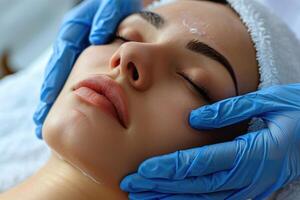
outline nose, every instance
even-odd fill
[[[121,75],[124,75],[128,80],[131,86],[138,90],[147,90],[151,85],[153,81],[153,67],[156,63],[153,63],[155,59],[155,47],[148,43],[128,42],[122,44],[116,53],[112,57],[110,61],[110,67],[113,68],[120,67]]]

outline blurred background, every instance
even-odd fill
[[[80,0],[0,0],[0,65],[8,65],[11,67],[10,71],[18,71],[29,66],[30,63],[49,47],[55,38],[64,14],[74,6],[79,3]],[[10,70],[2,68],[2,74],[4,70]]]
[[[29,66],[31,62],[47,49],[49,49],[57,33],[64,14],[82,0],[0,0],[0,25],[1,29],[0,34],[0,75],[13,73]],[[291,0],[287,1],[279,0],[258,0],[266,5],[287,22],[300,38],[300,0]]]

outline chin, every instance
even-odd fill
[[[67,112],[57,113],[54,112],[49,114],[44,124],[43,129],[43,137],[46,143],[54,150],[59,154],[69,148],[69,146],[76,142],[75,140],[77,137],[81,138],[83,133],[90,129],[88,126],[90,126],[88,121],[84,114],[77,110],[74,109]]]
[[[61,102],[61,105],[69,105],[63,107],[58,104],[54,106],[47,117],[43,127],[43,137],[45,141],[51,149],[65,160],[94,177],[102,177],[104,172],[111,174],[118,172],[118,177],[124,174],[123,170],[127,169],[122,166],[123,159],[119,159],[120,157],[127,158],[126,134],[123,128],[119,125],[116,126],[116,122],[104,113],[94,110],[94,108],[84,104],[68,102]],[[111,166],[117,166],[117,169]],[[101,176],[99,173],[101,170]]]

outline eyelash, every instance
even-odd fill
[[[197,92],[199,94],[208,102],[212,102],[211,98],[210,98],[206,89],[197,85],[189,78],[184,74],[182,73],[177,73],[186,80]],[[117,33],[115,36],[115,39],[118,39],[123,41],[124,42],[128,42],[132,41],[122,36]]]
[[[128,42],[132,41],[122,36],[117,33],[115,36],[115,39],[118,39],[123,41],[124,42]]]
[[[197,85],[189,78],[184,74],[183,73],[179,73],[179,75],[185,79],[197,92],[199,94],[208,102],[212,102],[211,98],[210,98],[206,89]]]

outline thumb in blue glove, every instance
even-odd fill
[[[130,0],[126,1],[120,0],[86,0],[67,14],[62,25],[54,46],[53,53],[49,62],[46,68],[44,80],[41,90],[41,94],[40,103],[34,115],[33,119],[37,126],[36,131],[36,135],[42,140],[42,126],[49,111],[63,86],[77,58],[82,51],[91,44],[97,45],[106,43],[111,39],[119,22],[125,17],[130,14],[137,11],[141,8],[141,4],[140,0]]]
[[[267,124],[266,128],[238,137],[234,141],[181,151],[158,157],[151,158],[140,165],[138,172],[125,178],[120,185],[124,191],[130,192],[130,199],[142,198],[149,199],[160,196],[165,199],[238,199],[255,198],[260,199],[266,197],[272,192],[285,185],[300,175],[300,84],[293,84],[284,86],[277,86],[246,95],[225,100],[210,106],[203,107],[192,112],[190,116],[190,123],[192,127],[199,129],[208,129],[227,126],[254,117],[259,117]]]

